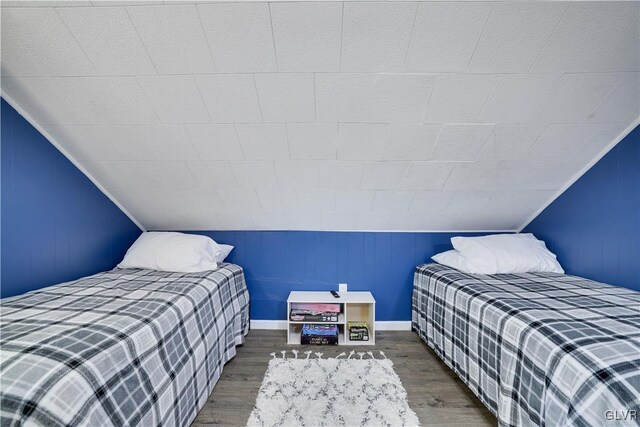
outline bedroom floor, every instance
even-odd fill
[[[375,350],[383,350],[387,357],[393,360],[395,369],[408,393],[410,406],[418,416],[423,426],[496,426],[497,419],[488,411],[455,375],[419,338],[415,332],[403,331],[377,332]],[[251,330],[248,335],[245,344],[237,349],[237,356],[226,365],[221,377],[212,394],[191,427],[200,427],[213,425],[244,426],[253,408],[257,394],[267,367],[271,352],[292,349],[297,347],[286,345],[286,331],[260,330]],[[347,349],[358,349],[358,347],[336,347],[322,348],[325,357],[332,357]],[[373,347],[363,347],[366,352]]]

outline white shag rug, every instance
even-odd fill
[[[393,363],[381,352],[379,358],[375,358],[373,352],[342,354],[335,358],[323,359],[321,353],[308,351],[303,353],[294,350],[290,352],[272,353],[272,357],[256,400],[256,404],[248,420],[248,426],[419,426],[419,420],[408,404],[407,393],[393,367]]]

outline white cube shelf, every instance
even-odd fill
[[[300,333],[302,328],[302,324],[337,324],[339,328],[339,345],[350,345],[354,346],[371,345],[375,345],[375,300],[370,292],[366,291],[346,292],[339,292],[340,298],[336,298],[328,291],[292,291],[287,300],[287,314],[288,324],[287,343],[293,345],[300,345]],[[341,305],[341,311],[337,322],[299,321],[290,321],[291,303],[337,303]],[[348,332],[346,334],[347,322],[362,321],[367,322],[369,330],[369,341],[352,341],[347,338]]]

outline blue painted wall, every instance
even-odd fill
[[[599,281],[640,290],[640,126],[625,138],[525,228],[525,232],[532,232],[545,241],[550,249],[557,254],[559,260],[567,272]]]
[[[376,299],[376,320],[396,321],[411,320],[411,297],[414,270],[417,265],[427,261],[436,253],[451,249],[450,238],[455,234],[443,233],[330,232],[291,231],[213,231],[192,233],[208,235],[218,242],[234,245],[234,249],[227,261],[241,265],[244,269],[251,297],[251,319],[286,320],[286,300],[291,290],[337,290],[339,283],[347,283],[351,291],[370,290]]]
[[[140,234],[138,227],[125,215],[82,173],[6,102],[2,99],[1,112],[1,278],[0,296],[6,297],[81,277],[112,268],[121,260],[128,247]]]

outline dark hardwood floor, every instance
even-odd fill
[[[408,393],[410,406],[417,414],[423,426],[496,426],[497,419],[482,405],[472,393],[457,377],[419,338],[415,332],[389,332],[376,332],[376,347],[361,347],[362,351],[381,350],[394,362],[394,367]],[[225,366],[224,371],[212,394],[194,422],[193,427],[201,427],[213,425],[244,426],[252,409],[272,352],[301,347],[286,346],[286,331],[252,330],[247,336],[245,344],[239,347],[237,355]],[[311,349],[323,352],[325,357],[332,357],[344,351],[349,351],[358,347],[333,346]]]

